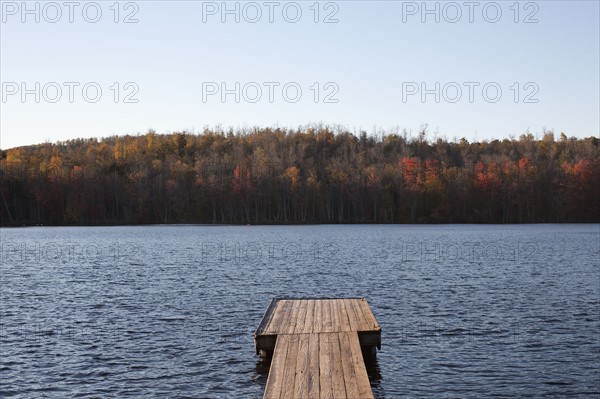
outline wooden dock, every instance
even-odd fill
[[[272,399],[341,398],[354,399],[373,398],[362,352],[375,354],[375,348],[381,348],[381,330],[365,298],[323,299],[312,298],[302,299],[281,298],[272,300],[254,336],[257,354],[267,357],[272,357],[264,398]]]

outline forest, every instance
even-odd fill
[[[321,126],[309,126],[296,129],[255,128],[234,130],[207,129],[197,135],[187,132],[159,134],[151,130],[147,134],[108,137],[101,139],[78,139],[2,150],[0,162],[0,226],[169,224],[184,223],[223,224],[409,223],[533,223],[600,222],[600,151],[598,137],[579,139],[545,130],[538,139],[528,132],[516,138],[468,143],[467,139],[451,140],[430,137],[425,127],[414,138],[405,131],[371,134]]]

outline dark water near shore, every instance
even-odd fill
[[[434,226],[300,226],[258,227],[162,226],[95,228],[33,228],[1,230],[0,291],[0,397],[120,397],[262,398],[267,371],[254,352],[252,334],[271,298],[278,296],[366,296],[383,329],[382,348],[369,371],[376,398],[423,397],[598,397],[600,393],[600,225]]]

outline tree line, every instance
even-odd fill
[[[592,137],[583,139],[569,138],[563,133],[556,140],[553,132],[544,132],[539,140],[529,133],[518,138],[469,143],[466,139],[451,141],[439,138],[428,140],[426,128],[413,138],[397,132],[368,135],[364,132],[353,134],[343,129],[317,126],[295,129],[206,130],[200,134],[184,132],[160,135],[153,131],[137,136],[117,136],[100,139],[78,139],[2,150],[0,162],[0,222],[1,226],[44,225],[105,225],[173,223],[268,224],[325,223],[497,223],[598,222],[600,218],[600,158],[599,139]]]

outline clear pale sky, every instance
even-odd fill
[[[236,24],[235,15],[222,15],[223,2],[167,1],[107,2],[80,2],[72,8],[64,3],[26,2],[30,10],[39,9],[39,23],[34,14],[24,14],[21,2],[2,1],[0,65],[2,87],[0,147],[6,149],[17,146],[77,138],[144,133],[151,128],[161,133],[185,130],[199,132],[206,126],[241,127],[266,126],[296,127],[310,122],[344,126],[353,131],[404,127],[415,135],[422,124],[429,124],[429,131],[450,139],[465,137],[471,141],[541,133],[544,128],[578,137],[598,136],[600,130],[599,1],[480,2],[426,2],[427,9],[439,11],[439,23],[433,14],[423,14],[423,2],[346,1],[316,2],[237,3],[240,21]],[[240,82],[240,103],[235,102],[235,94],[228,94],[223,103],[220,93],[222,81],[231,90]],[[422,82],[431,93],[421,99]],[[295,87],[301,87],[302,93],[294,103]],[[261,86],[262,96],[256,103],[256,87]],[[299,8],[302,13],[297,23],[291,23]],[[435,100],[436,82],[439,82],[439,104]],[[128,94],[138,103],[123,102]],[[97,86],[103,93],[93,102]],[[123,23],[128,15],[139,22]],[[336,103],[323,102],[328,93]],[[282,87],[293,82],[288,88],[286,101]],[[227,8],[234,9],[237,2],[227,2]],[[32,91],[22,98],[22,88]],[[258,7],[263,15],[255,22]],[[323,23],[329,14],[334,23]],[[315,24],[315,8],[321,11]],[[319,86],[319,102],[313,97]],[[81,91],[87,83],[87,98]],[[269,98],[269,86],[273,91],[272,103]],[[57,100],[57,86],[63,95]],[[457,100],[457,86],[463,95]],[[208,89],[220,91],[211,96]]]

